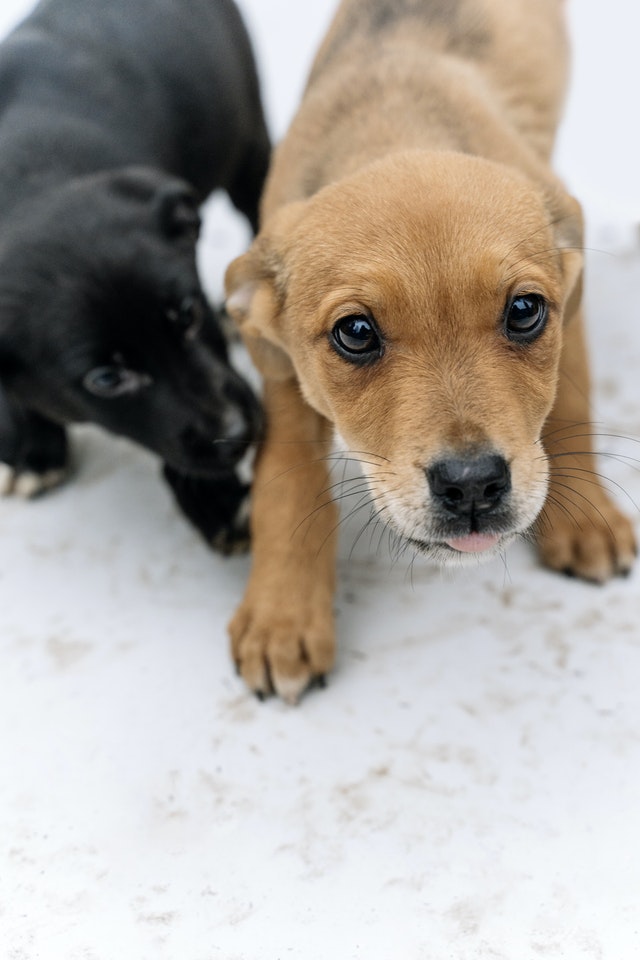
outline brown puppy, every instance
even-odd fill
[[[630,569],[635,551],[632,529],[594,478],[589,442],[588,375],[580,312],[581,220],[579,208],[549,171],[548,163],[565,83],[566,45],[559,0],[344,0],[315,62],[302,106],[275,158],[263,203],[263,227],[251,250],[231,265],[227,277],[228,304],[265,379],[268,433],[257,467],[253,510],[254,564],[247,594],[231,625],[233,655],[247,684],[260,695],[274,690],[290,702],[332,667],[334,655],[333,597],[336,511],[331,502],[326,460],[336,430],[350,454],[361,460],[376,511],[399,533],[441,564],[493,555],[536,522],[541,556],[549,566],[598,581]]]

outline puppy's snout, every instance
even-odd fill
[[[183,465],[182,469],[187,469],[192,472],[206,472],[233,469],[248,453],[260,435],[261,423],[259,408],[249,404],[244,406],[228,403],[217,418],[202,417],[188,425],[180,435],[180,443],[183,456],[188,459],[188,468]]]
[[[246,454],[250,446],[256,439],[256,426],[254,418],[249,412],[237,407],[230,407],[225,412],[222,422],[221,434],[219,444],[220,448],[218,452],[221,458],[231,463],[235,463]]]
[[[431,492],[434,498],[449,514],[459,517],[489,513],[500,505],[511,489],[511,478],[509,466],[502,456],[491,454],[472,457],[454,457],[441,460],[426,471]]]

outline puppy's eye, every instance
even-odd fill
[[[112,398],[135,393],[152,383],[152,379],[146,374],[130,370],[117,365],[92,368],[83,378],[83,387],[92,395],[103,398]]]
[[[331,332],[332,345],[343,358],[355,363],[367,363],[379,358],[382,352],[382,343],[373,321],[366,314],[355,314],[344,317],[337,321]]]
[[[198,335],[204,319],[205,313],[205,307],[203,301],[196,296],[189,296],[184,298],[177,307],[169,307],[166,311],[166,316],[174,327],[178,330],[181,335],[187,339],[193,339]]]
[[[540,294],[524,294],[516,297],[508,304],[505,316],[505,331],[508,338],[514,342],[525,343],[532,342],[544,329],[548,314],[548,304]]]

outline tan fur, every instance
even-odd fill
[[[275,158],[263,202],[263,228],[250,251],[230,266],[227,276],[228,305],[264,378],[269,431],[257,464],[253,514],[254,564],[246,596],[231,626],[233,655],[250,688],[296,700],[308,683],[332,668],[335,647],[332,608],[336,519],[326,461],[334,429],[361,461],[377,511],[398,531],[441,562],[463,559],[443,543],[426,473],[441,457],[497,450],[511,468],[513,523],[498,546],[538,522],[540,550],[549,565],[598,581],[629,568],[635,549],[631,527],[593,479],[588,440],[588,377],[580,312],[582,215],[548,168],[548,161],[565,85],[566,45],[559,0],[345,0],[316,58],[302,106]],[[330,333],[340,317],[370,314],[384,335],[384,354],[374,363],[360,367],[344,360],[331,345]],[[542,295],[550,306],[545,333],[524,348],[508,340],[500,323],[510,298],[526,293]]]

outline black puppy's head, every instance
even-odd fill
[[[152,170],[135,168],[79,179],[53,193],[39,193],[6,236],[0,251],[0,376],[7,390],[19,403],[58,422],[93,422],[134,440],[160,455],[174,469],[195,475],[209,475],[228,470],[241,458],[260,430],[259,406],[249,386],[229,365],[225,338],[199,284],[194,256],[199,224],[196,198],[187,184]]]

